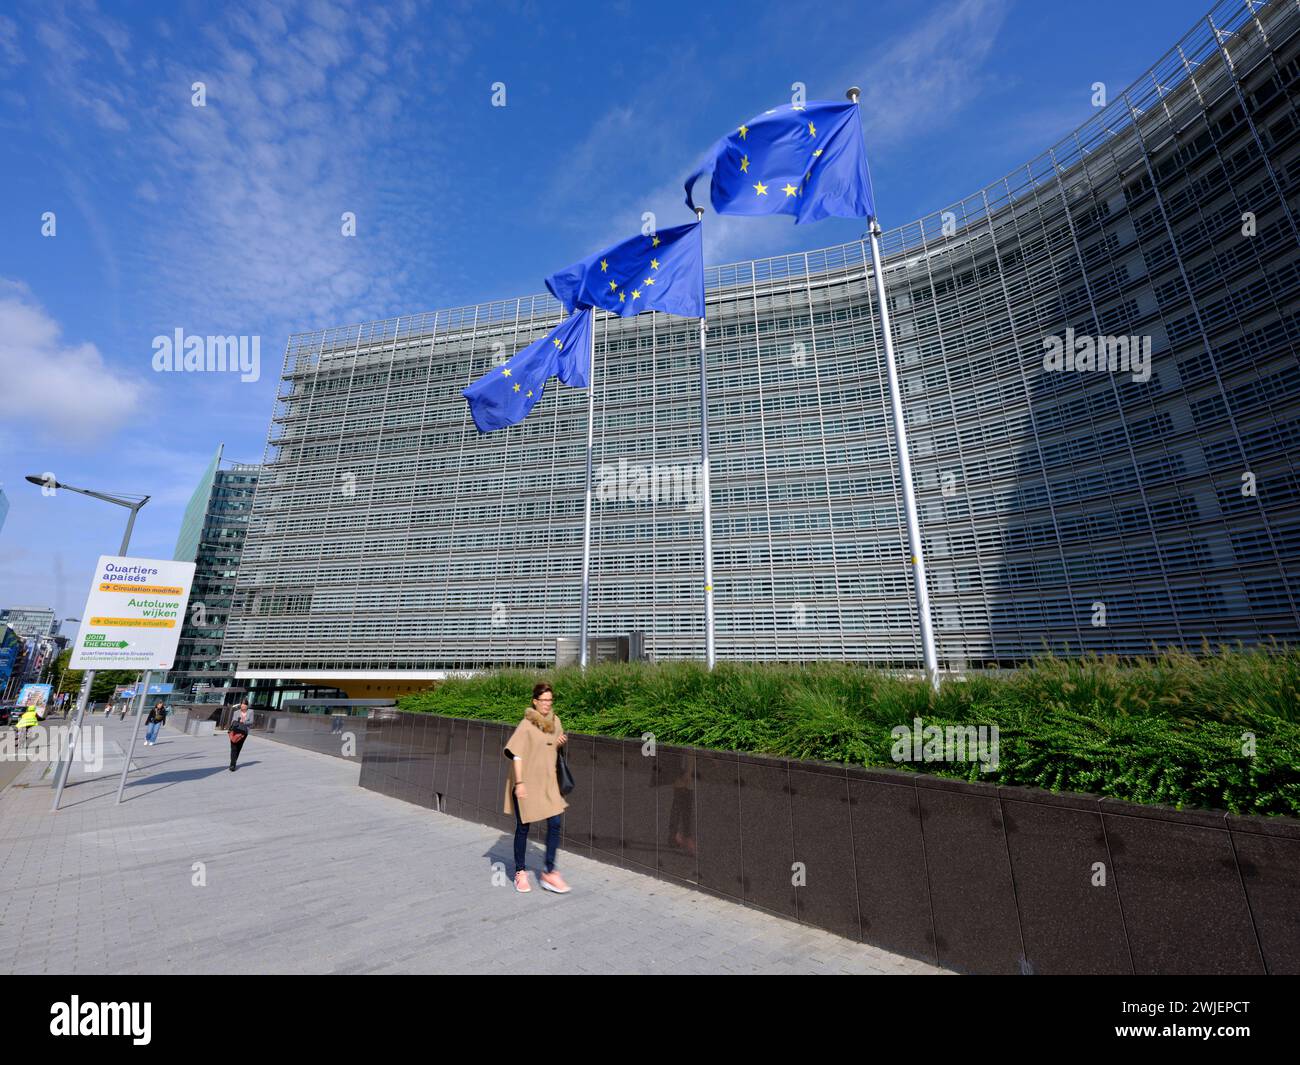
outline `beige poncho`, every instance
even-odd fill
[[[508,768],[504,788],[504,814],[513,815],[512,792],[514,781],[513,755],[522,758],[522,779],[527,797],[519,801],[521,819],[525,824],[541,821],[560,813],[568,807],[560,793],[556,774],[557,740],[564,735],[559,718],[553,714],[554,730],[548,733],[533,722],[541,717],[530,709],[508,740],[504,750]]]

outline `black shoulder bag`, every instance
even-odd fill
[[[562,796],[566,796],[574,790],[575,782],[569,767],[564,746],[559,746],[557,750],[556,772],[559,789]]]

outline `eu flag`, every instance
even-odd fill
[[[635,237],[610,247],[547,278],[546,287],[570,311],[577,307],[598,307],[625,318],[651,309],[686,317],[705,317],[705,292],[701,229],[698,221]]]
[[[550,377],[558,373],[565,384],[583,388],[587,385],[591,337],[591,311],[584,311],[569,317],[542,338],[534,342],[463,390],[474,421],[480,431],[488,432],[515,424],[523,420],[542,396],[545,384]]]
[[[694,211],[693,186],[699,177],[712,170],[711,201],[716,213],[746,215],[793,214],[797,224],[831,217],[874,217],[875,212],[857,103],[814,101],[770,110],[739,126],[736,131],[717,141],[698,168],[685,182],[687,205]]]

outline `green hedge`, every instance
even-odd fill
[[[545,679],[555,688],[555,708],[569,731],[618,737],[654,734],[658,742],[925,772],[962,779],[1104,795],[1137,802],[1300,817],[1300,651],[1254,650],[1199,656],[1170,653],[1130,663],[1100,658],[1065,659],[1047,656],[1008,674],[948,681],[936,697],[926,683],[847,664],[789,665],[720,664],[712,674],[697,663],[628,664],[541,671],[503,671],[448,683],[399,700],[400,709],[515,723],[528,704],[534,682]],[[917,717],[926,725],[997,725],[1000,757],[996,770],[976,762],[894,762],[892,727],[910,726]]]

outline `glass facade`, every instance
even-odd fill
[[[214,482],[221,462],[224,445],[219,445],[213,457],[197,485],[186,507],[178,536],[173,558],[179,561],[196,561],[208,516]]]
[[[1015,663],[1044,649],[1140,654],[1153,646],[1300,641],[1300,228],[1300,8],[1281,1],[1218,6],[1149,72],[1060,144],[973,197],[881,237],[941,666]],[[555,638],[578,633],[587,393],[553,384],[523,425],[480,437],[459,390],[557,323],[561,311],[549,296],[532,296],[292,336],[222,655],[247,676],[396,675],[553,659]],[[708,364],[718,658],[837,659],[915,666],[921,657],[867,245],[860,243],[708,269]],[[592,635],[642,632],[656,658],[703,656],[702,534],[694,467],[700,446],[698,322],[653,314],[597,321]]]
[[[52,636],[58,633],[60,625],[52,608],[30,607],[14,607],[0,610],[0,624],[6,624],[22,637]]]
[[[187,507],[176,549],[176,560],[196,562],[195,574],[170,679],[179,700],[188,699],[195,685],[224,688],[233,682],[233,667],[219,658],[259,473],[259,466],[227,462],[223,468],[220,447]]]

